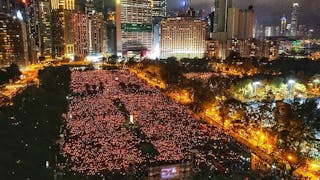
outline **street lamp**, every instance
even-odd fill
[[[314,79],[313,82],[315,84],[315,88],[318,88],[319,83],[320,85],[320,80],[318,79]]]
[[[257,93],[257,87],[262,83],[258,81],[252,83],[252,88],[253,86],[255,97]]]
[[[288,82],[289,92],[291,96],[293,92],[293,87],[296,82],[295,80],[290,79]]]

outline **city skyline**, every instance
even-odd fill
[[[320,35],[320,23],[316,20],[320,18],[320,14],[316,13],[320,11],[320,1],[306,0],[287,0],[283,1],[275,0],[257,0],[259,1],[253,0],[233,0],[234,5],[241,8],[247,8],[251,4],[253,4],[249,2],[253,2],[254,6],[256,19],[259,24],[270,25],[279,25],[282,17],[284,13],[287,19],[291,19],[292,5],[294,3],[299,3],[301,6],[300,12],[301,10],[300,17],[300,22],[304,22],[305,25],[312,26],[315,30],[315,34],[318,38]],[[209,2],[206,0],[189,0],[189,6],[198,9],[205,9],[208,14],[210,9],[213,5],[213,0]],[[176,0],[174,1],[168,1],[168,11],[176,10],[182,7],[182,0]]]
[[[65,180],[82,179],[147,179],[152,180],[179,179],[297,179],[320,180],[320,51],[319,0],[220,0],[0,0],[0,144],[5,144],[0,149],[0,179],[61,179]]]

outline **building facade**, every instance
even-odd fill
[[[20,19],[15,16],[12,16],[4,13],[0,13],[0,66],[6,66],[12,64],[10,63],[15,63],[20,66],[25,66],[29,64],[30,63],[29,58],[28,49],[26,24]]]
[[[74,12],[72,15],[72,23],[74,31],[74,47],[75,59],[84,59],[85,56],[89,54],[87,33],[88,28],[87,27],[87,16],[82,12]]]
[[[40,56],[46,58],[46,59],[51,58],[52,58],[53,54],[52,45],[51,17],[51,12],[50,1],[46,0],[44,1],[39,1],[39,37],[39,44]]]
[[[75,0],[51,0],[51,8],[54,10],[62,8],[63,9],[70,10],[74,10],[75,8]]]
[[[106,26],[105,22],[104,22],[102,13],[92,13],[94,14],[87,15],[88,23],[88,37],[89,53],[92,54],[104,53],[107,51],[106,48],[105,28]]]
[[[241,39],[248,39],[253,38],[254,20],[254,11],[252,6],[248,6],[250,7],[248,9],[240,10],[239,13],[239,21],[238,38]]]
[[[152,47],[153,52],[150,53],[152,53],[154,57],[152,58],[159,58],[160,54],[160,23],[167,15],[167,4],[166,0],[153,0],[152,12],[153,22],[153,49]]]
[[[212,8],[214,13],[214,32],[225,32],[227,31],[228,15],[228,9],[232,7],[232,0],[214,0],[214,7]]]
[[[205,56],[206,48],[206,23],[194,17],[178,17],[174,18],[168,18],[164,19],[161,23],[161,43],[160,41],[161,58],[166,58],[174,56],[179,59],[182,58],[196,58],[194,57],[202,58]]]
[[[153,40],[152,15],[152,0],[116,0],[116,18],[117,46],[117,50],[118,54],[126,55],[131,53],[136,55],[140,54],[140,55],[152,50]]]
[[[290,35],[293,36],[297,36],[298,26],[299,10],[299,5],[298,3],[294,3],[293,6],[293,8],[291,16],[291,28]]]

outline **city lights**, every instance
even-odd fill
[[[180,0],[176,1],[160,0],[38,0],[18,0],[1,0],[0,5],[0,140],[1,147],[0,166],[0,177],[4,179],[44,179],[96,178],[105,179],[236,179],[301,179],[320,180],[320,131],[318,127],[320,104],[320,31],[317,25],[319,16],[313,7],[320,7],[320,1],[304,2],[288,2],[276,0],[263,0],[266,2],[222,0],[204,1]]]
[[[257,81],[252,83],[252,88],[253,86],[255,97],[257,94],[257,89],[260,84],[261,86],[261,82]]]

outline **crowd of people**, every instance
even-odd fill
[[[222,131],[196,120],[189,116],[185,107],[172,100],[159,90],[151,87],[126,70],[115,70],[111,71],[97,70],[91,71],[73,71],[71,77],[71,89],[72,93],[67,97],[69,100],[69,110],[64,116],[66,123],[67,133],[64,144],[62,148],[62,152],[71,168],[74,171],[89,175],[105,174],[111,172],[118,172],[127,175],[132,167],[142,167],[150,161],[139,149],[139,145],[143,142],[148,142],[152,144],[158,153],[153,160],[156,163],[164,163],[188,161],[192,162],[197,166],[202,166],[217,170],[223,173],[234,170],[243,171],[247,170],[250,165],[247,159],[243,155],[240,145],[235,142],[230,136],[225,135]],[[144,135],[143,137],[137,135],[123,125],[128,121],[126,115],[113,103],[116,99],[125,105],[126,111],[133,117],[133,121],[137,124]]]

